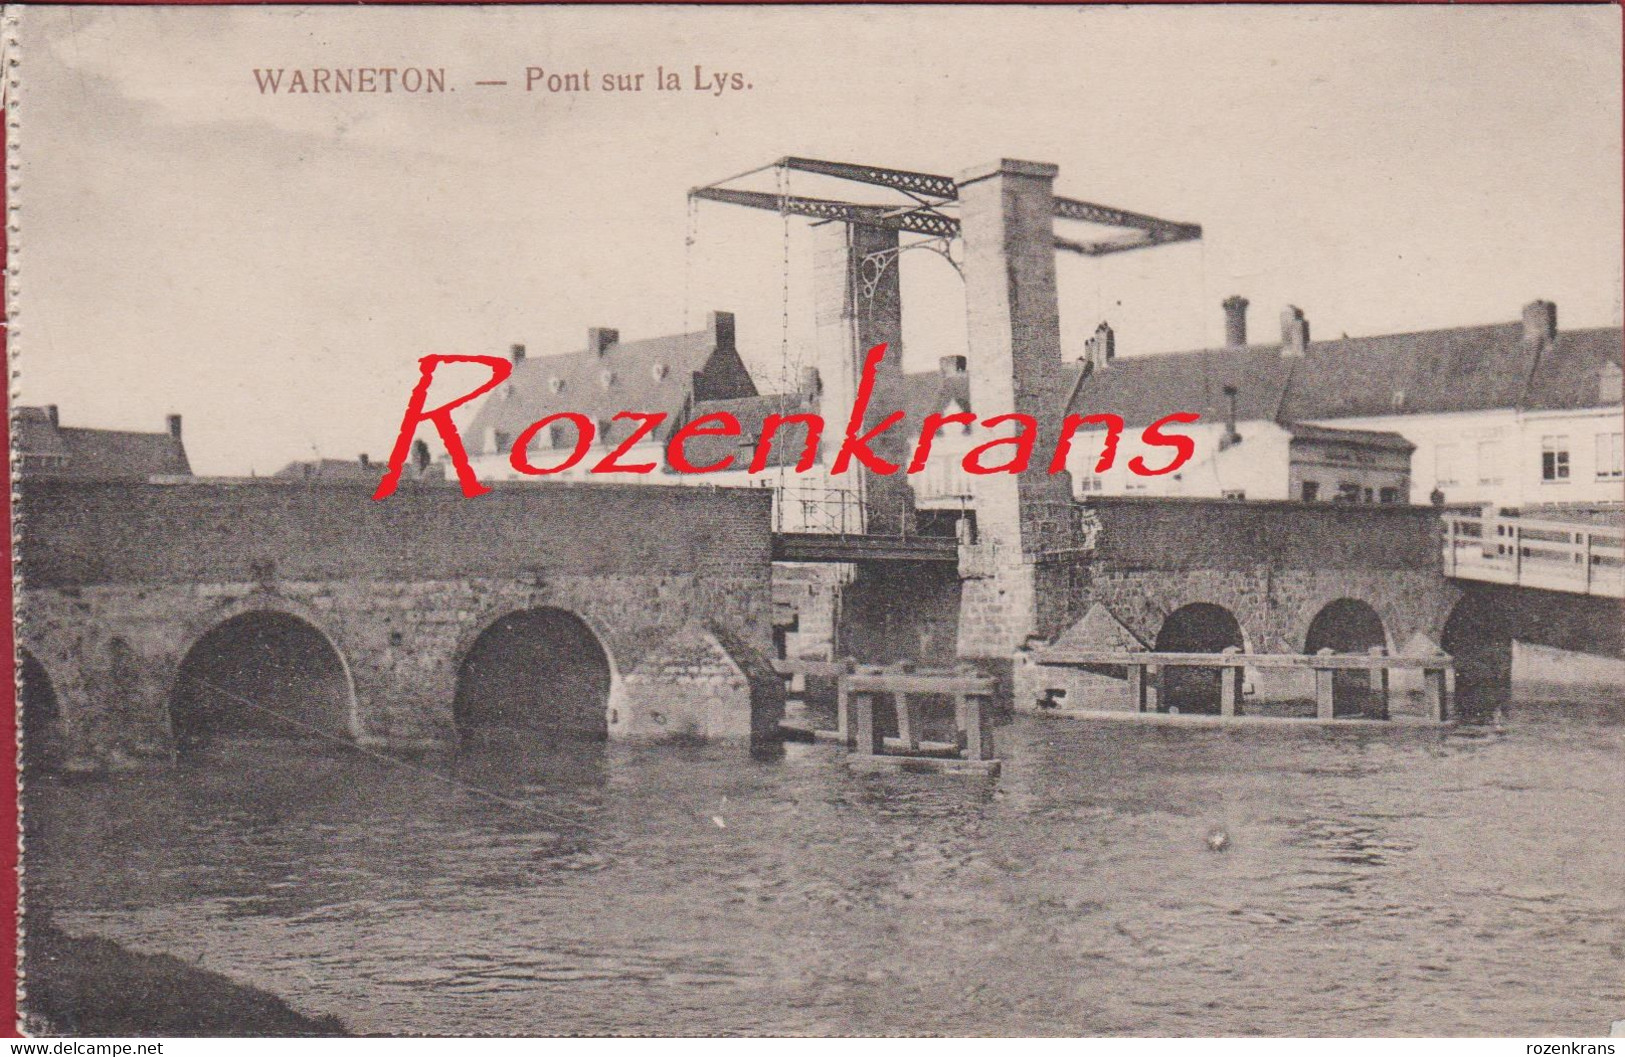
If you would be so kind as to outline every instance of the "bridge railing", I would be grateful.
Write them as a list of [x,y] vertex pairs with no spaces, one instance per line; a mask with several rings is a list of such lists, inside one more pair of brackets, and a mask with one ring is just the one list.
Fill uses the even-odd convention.
[[1625,599],[1625,530],[1612,526],[1478,514],[1449,514],[1444,517],[1443,564],[1445,575],[1457,578]]
[[1392,656],[1376,650],[1366,654],[1336,654],[1326,649],[1316,654],[1248,654],[1232,648],[1218,654],[1051,648],[1034,656],[1039,664],[1073,667],[1111,667],[1124,669],[1129,711],[1143,714],[1152,710],[1150,690],[1157,686],[1159,706],[1166,701],[1161,678],[1174,668],[1218,669],[1220,673],[1220,716],[1233,717],[1243,714],[1242,694],[1243,674],[1246,669],[1310,670],[1314,673],[1317,720],[1336,720],[1336,673],[1354,671],[1367,674],[1371,691],[1379,697],[1378,715],[1388,718],[1388,674],[1401,670],[1421,671],[1428,718],[1441,722],[1450,718],[1454,660],[1449,656]]

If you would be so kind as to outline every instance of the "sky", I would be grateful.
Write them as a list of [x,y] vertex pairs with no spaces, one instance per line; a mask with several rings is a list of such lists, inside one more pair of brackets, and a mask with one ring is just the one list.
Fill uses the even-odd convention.
[[[1514,320],[1533,298],[1557,301],[1562,328],[1621,324],[1621,10],[1612,6],[1405,7],[884,8],[24,8],[16,48],[20,223],[10,304],[18,402],[60,405],[63,424],[160,431],[168,412],[182,413],[193,469],[202,474],[272,473],[292,459],[388,454],[423,354],[502,354],[516,341],[536,355],[581,349],[588,326],[616,327],[624,340],[700,328],[708,309],[734,311],[742,353],[765,390],[811,356],[811,264],[806,224],[714,203],[688,209],[686,190],[791,154],[954,175],[1000,156],[1057,163],[1056,193],[1204,225],[1202,241],[1099,258],[1058,259],[1064,353],[1075,357],[1101,318],[1114,326],[1119,356],[1220,344],[1224,296],[1249,297],[1254,340],[1274,341],[1283,305],[1302,307],[1317,339]],[[965,350],[960,279],[939,256],[904,254],[905,352],[911,370]],[[447,93],[262,95],[254,69],[368,66],[444,68]],[[640,93],[523,91],[527,69],[646,74]],[[698,66],[750,86],[718,94],[687,89]],[[653,92],[655,67],[682,71],[685,91]]]

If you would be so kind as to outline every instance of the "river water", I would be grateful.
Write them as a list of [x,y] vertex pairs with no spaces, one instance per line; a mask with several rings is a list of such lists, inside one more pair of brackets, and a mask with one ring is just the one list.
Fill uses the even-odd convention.
[[[781,759],[755,760],[737,748],[604,746],[487,750],[419,763],[504,799],[476,796],[413,769],[338,751],[328,754],[263,743],[223,746],[169,774],[86,782],[35,781],[30,796],[27,890],[67,933],[106,937],[141,952],[173,954],[368,1033],[1598,1035],[1625,1015],[1625,707],[1520,705],[1501,733],[1475,728],[1176,727],[1024,716],[997,731],[1002,777],[849,773],[834,746],[790,744]],[[1226,851],[1209,850],[1215,828],[1229,836]]]

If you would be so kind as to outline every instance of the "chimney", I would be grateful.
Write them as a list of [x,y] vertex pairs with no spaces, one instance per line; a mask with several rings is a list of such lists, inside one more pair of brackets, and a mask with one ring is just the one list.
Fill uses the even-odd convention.
[[526,356],[526,346],[522,343],[513,343],[510,347],[510,359],[513,364],[517,365],[525,360]]
[[168,433],[176,440],[180,440],[182,436],[182,416],[179,414],[171,414],[167,416]]
[[708,314],[707,330],[711,333],[714,349],[735,349],[735,318],[733,313],[722,311],[713,311]]
[[799,376],[798,393],[808,397],[817,397],[821,392],[822,387],[820,373],[816,367],[805,366],[800,369]]
[[1533,345],[1547,344],[1555,340],[1557,333],[1557,306],[1552,302],[1544,300],[1536,300],[1525,306],[1522,313],[1523,331],[1523,338],[1526,344]]
[[588,353],[597,356],[601,356],[607,351],[609,347],[619,342],[618,330],[604,327],[589,328],[588,335]]
[[1282,354],[1288,356],[1303,356],[1310,339],[1309,324],[1302,310],[1294,306],[1288,305],[1281,314]]
[[360,466],[364,469],[368,468],[370,464],[370,459],[368,453],[361,453],[359,456],[359,460]]
[[413,441],[412,450],[412,462],[420,474],[427,470],[430,463],[430,452],[427,443],[421,438]]
[[1225,415],[1225,432],[1220,441],[1220,449],[1224,450],[1241,440],[1237,427],[1237,406],[1238,388],[1233,385],[1225,385],[1222,390],[1227,400]]
[[52,429],[59,428],[59,409],[57,405],[53,404],[47,406],[45,410]]
[[1115,356],[1115,335],[1108,322],[1102,321],[1097,327],[1093,336],[1086,341],[1086,360],[1092,370],[1100,370],[1105,368]]
[[969,368],[966,356],[945,356],[939,358],[939,372],[944,377],[953,377],[965,374]]
[[1247,346],[1247,326],[1246,315],[1249,304],[1248,299],[1239,295],[1234,295],[1221,302],[1225,315],[1225,346],[1233,349]]

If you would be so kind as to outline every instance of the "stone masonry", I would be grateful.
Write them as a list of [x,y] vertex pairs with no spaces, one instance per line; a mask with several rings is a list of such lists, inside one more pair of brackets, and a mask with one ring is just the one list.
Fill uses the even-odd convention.
[[[612,713],[628,693],[627,674],[640,672],[640,695],[669,693],[672,729],[716,737],[744,737],[775,722],[783,700],[760,677],[771,649],[770,494],[754,490],[659,489],[608,485],[515,485],[469,501],[445,486],[418,486],[374,504],[366,487],[213,482],[171,486],[34,481],[21,486],[19,644],[44,667],[56,696],[68,752],[84,766],[123,767],[168,760],[173,754],[169,709],[177,673],[190,648],[210,629],[241,614],[264,610],[288,614],[319,630],[342,660],[350,683],[350,732],[359,742],[389,746],[445,744],[454,738],[453,699],[460,662],[484,629],[514,611],[551,606],[575,614],[592,629],[610,660]],[[667,679],[666,653],[688,659],[695,636],[709,637],[732,673],[695,704],[688,678]],[[611,737],[632,733],[625,724],[610,723]]]

